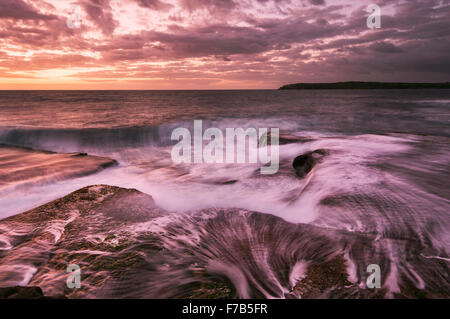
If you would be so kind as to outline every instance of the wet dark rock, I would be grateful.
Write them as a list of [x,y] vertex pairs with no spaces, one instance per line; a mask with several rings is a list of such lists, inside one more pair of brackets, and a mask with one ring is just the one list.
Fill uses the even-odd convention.
[[64,295],[52,296],[45,296],[41,288],[36,286],[29,286],[25,287],[19,286],[9,287],[0,288],[0,299],[66,299]]
[[[335,293],[339,292],[344,295],[349,292],[356,293],[361,296],[369,296],[374,297],[371,291],[364,290],[348,280],[347,267],[345,259],[342,255],[338,255],[330,259],[317,262],[309,266],[306,272],[306,276],[297,282],[292,292],[304,299],[315,299],[328,297],[328,292],[333,289]],[[382,298],[386,292],[383,290],[379,290],[377,296]]]
[[115,195],[107,200],[102,202],[98,209],[101,212],[106,216],[119,220],[135,222],[143,222],[161,215],[159,210],[151,196],[140,192],[134,189],[120,189],[115,192]]
[[[0,220],[0,229],[18,229],[22,234],[8,234],[8,240],[14,248],[0,252],[0,266],[4,267],[0,273],[0,285],[13,286],[23,280],[22,270],[7,265],[22,265],[26,268],[37,269],[28,285],[41,287],[45,296],[63,296],[84,295],[84,289],[68,289],[65,282],[67,265],[72,264],[82,264],[84,278],[91,284],[97,285],[105,279],[105,271],[115,274],[124,272],[145,261],[141,255],[133,250],[134,240],[126,230],[122,230],[124,226],[147,221],[158,216],[163,216],[166,212],[156,206],[151,196],[135,190],[103,185],[94,185],[76,191],[64,197],[24,213]],[[158,247],[158,241],[154,239],[152,247]],[[55,275],[59,273],[59,277],[50,275],[49,272]],[[102,252],[98,254],[89,252]]]
[[74,157],[84,157],[89,155],[86,153],[78,153],[71,156]]
[[[313,139],[305,137],[301,137],[294,135],[280,133],[282,134],[278,134],[279,145],[284,145],[296,143],[303,143],[313,141]],[[273,133],[269,132],[264,136],[263,136],[260,142],[262,144],[261,146],[265,145],[266,142],[268,144],[266,145],[271,145],[272,138],[272,134]]]
[[230,185],[234,184],[238,182],[239,181],[235,179],[221,178],[211,178],[205,177],[207,178],[199,178],[194,180],[205,184],[218,185]]
[[220,181],[216,184],[225,185],[230,185],[234,184],[238,182],[237,180],[227,180],[223,181]]
[[228,280],[222,278],[218,278],[213,281],[206,283],[200,283],[196,285],[199,287],[192,289],[192,294],[186,297],[192,299],[230,299],[235,297],[236,293],[232,283]]
[[301,178],[305,177],[312,169],[322,157],[326,155],[326,151],[322,149],[318,149],[318,150],[313,151],[296,157],[293,162],[292,165],[296,172],[296,175]]
[[27,287],[15,286],[17,287],[12,287],[0,288],[0,299],[39,299],[44,298],[44,295],[41,288],[39,287]]

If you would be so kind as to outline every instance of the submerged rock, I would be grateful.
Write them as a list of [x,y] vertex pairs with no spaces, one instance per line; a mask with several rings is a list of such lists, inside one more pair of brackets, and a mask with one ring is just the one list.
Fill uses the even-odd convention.
[[89,155],[85,153],[57,153],[10,146],[0,145],[0,190],[9,187],[14,187],[23,186],[29,184],[36,184],[67,179],[89,175],[118,164],[114,159]]
[[326,155],[326,151],[322,149],[318,149],[318,150],[313,151],[296,157],[293,162],[292,165],[296,172],[296,175],[301,178],[305,177],[312,169],[322,157]]

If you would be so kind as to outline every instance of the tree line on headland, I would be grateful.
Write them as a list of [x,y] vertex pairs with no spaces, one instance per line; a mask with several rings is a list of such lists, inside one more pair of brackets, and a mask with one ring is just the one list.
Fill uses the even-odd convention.
[[391,82],[361,82],[354,81],[350,82],[322,83],[298,83],[285,85],[279,88],[281,90],[306,90],[329,89],[450,89],[450,82],[436,83],[413,83]]

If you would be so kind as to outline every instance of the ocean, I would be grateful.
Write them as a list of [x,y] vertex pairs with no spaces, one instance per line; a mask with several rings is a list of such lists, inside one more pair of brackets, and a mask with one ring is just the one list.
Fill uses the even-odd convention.
[[[349,273],[354,282],[362,282],[367,264],[386,265],[384,284],[390,295],[399,291],[406,277],[418,287],[438,287],[446,293],[450,290],[448,279],[450,242],[450,90],[317,90],[311,91],[239,90],[233,91],[0,91],[0,178],[0,219],[12,216],[59,198],[88,185],[103,184],[136,189],[152,196],[158,206],[176,216],[209,209],[240,209],[268,214],[294,225],[309,225],[336,232],[370,236],[370,248],[358,247],[360,254],[347,253]],[[298,137],[300,142],[280,144],[280,171],[272,176],[263,176],[257,173],[259,166],[254,163],[210,164],[206,163],[174,164],[171,157],[173,142],[170,135],[176,127],[192,128],[194,120],[203,120],[203,128],[279,128],[281,135]],[[283,297],[289,290],[287,284],[268,275],[266,267],[261,266],[257,272],[242,271],[248,282],[270,280],[272,284],[237,289],[239,297]],[[291,162],[298,156],[315,150],[325,150],[326,154],[306,178],[298,178]],[[67,157],[67,153],[85,153],[102,159],[92,159],[87,168]],[[0,237],[3,247],[9,247],[8,234],[4,230]],[[245,285],[240,278],[230,278],[235,286]],[[53,164],[48,162],[49,154],[59,156]],[[105,165],[107,159],[115,160],[118,165]],[[286,243],[278,248],[283,251],[292,248]],[[294,262],[288,266],[298,270],[299,264]],[[101,169],[94,169],[94,165],[104,165]]]

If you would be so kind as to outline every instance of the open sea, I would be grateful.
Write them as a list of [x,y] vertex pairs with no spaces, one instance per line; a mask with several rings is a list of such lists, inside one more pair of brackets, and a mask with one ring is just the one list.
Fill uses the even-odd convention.
[[[357,255],[348,254],[349,275],[354,282],[361,281],[367,264],[382,264],[387,270],[383,285],[392,293],[398,292],[402,281],[407,279],[419,288],[437,287],[449,293],[450,214],[450,90],[333,90],[299,91],[255,90],[251,91],[0,91],[0,180],[0,219],[20,213],[61,197],[87,185],[104,184],[136,189],[152,196],[159,207],[176,215],[194,211],[222,208],[237,208],[273,215],[289,223],[310,225],[339,232],[370,235],[372,248]],[[224,130],[228,128],[279,128],[281,134],[298,137],[302,142],[280,145],[280,172],[270,176],[255,174],[259,164],[173,164],[171,133],[177,127],[193,128],[193,120],[203,120],[203,129],[214,127]],[[230,278],[241,297],[261,296],[282,298],[290,289],[261,267],[256,271],[242,271],[247,282],[270,280],[263,288],[245,288],[242,277]],[[47,150],[58,154],[81,153],[116,160],[118,165],[82,175],[80,163],[58,162],[38,171],[32,169],[45,162]],[[295,157],[318,149],[326,150],[327,154],[314,168],[307,178],[298,178],[290,165]],[[0,250],[8,244],[7,232],[0,232]],[[292,249],[288,242],[278,247],[280,251]],[[252,292],[259,289],[260,295]]]

